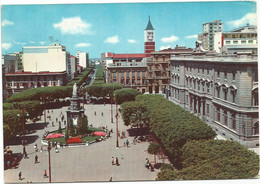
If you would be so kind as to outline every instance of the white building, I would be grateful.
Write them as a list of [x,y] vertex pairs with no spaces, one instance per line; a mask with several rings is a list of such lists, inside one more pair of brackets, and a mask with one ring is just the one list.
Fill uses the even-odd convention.
[[248,52],[256,54],[257,52],[257,26],[247,24],[247,25],[230,31],[222,34],[223,40],[222,47],[223,45],[223,52],[230,53],[230,54],[239,53],[243,53]]
[[89,67],[89,54],[85,52],[78,51],[77,55],[78,61],[78,65],[83,66],[81,67],[85,68]]
[[72,78],[76,77],[77,73],[77,68],[78,58],[74,57],[76,56],[70,55],[70,59],[71,69],[71,78],[74,79]]
[[47,71],[50,72],[62,72],[66,71],[68,76],[68,79],[70,79],[71,72],[69,52],[67,52],[65,46],[61,45],[56,43],[49,46],[24,46],[23,49],[23,61],[24,71],[37,72]]
[[[213,51],[213,50],[217,51],[219,49],[217,45],[218,45],[219,39],[219,34],[222,32],[223,28],[223,23],[219,20],[214,20],[216,21],[204,23],[203,26],[203,33],[198,35],[198,40],[202,42],[202,47],[207,51]],[[215,39],[217,42],[217,44],[215,44]],[[217,37],[216,39],[214,38]]]

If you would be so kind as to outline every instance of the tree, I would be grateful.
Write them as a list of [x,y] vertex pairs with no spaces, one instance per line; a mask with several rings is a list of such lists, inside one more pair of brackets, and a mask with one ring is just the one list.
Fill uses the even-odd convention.
[[190,141],[185,144],[182,148],[182,156],[183,168],[180,170],[176,170],[174,171],[166,169],[161,171],[157,176],[157,180],[201,180],[230,179],[248,179],[256,177],[258,173],[259,169],[259,157],[257,154],[236,142],[232,141],[216,140],[202,140],[198,141]]
[[135,98],[136,96],[141,94],[142,93],[137,90],[133,89],[123,88],[125,89],[121,89],[117,90],[114,92],[115,100],[117,104],[121,104],[125,102],[134,101],[135,101]]
[[121,106],[122,110],[121,109],[122,115],[122,117],[126,126],[131,125],[131,126],[142,127],[144,124],[148,126],[149,124],[148,112],[147,108],[145,104],[141,102],[131,101],[133,102],[127,102],[122,104]]
[[159,144],[157,143],[151,143],[148,148],[147,152],[150,154],[153,154],[154,156],[154,160],[156,165],[156,155],[160,153],[161,152],[161,148]]
[[65,133],[65,140],[66,142],[69,138],[69,135],[68,128]]
[[102,84],[87,86],[85,89],[85,90],[90,96],[94,96],[98,98],[100,97],[104,97],[113,95],[113,92],[118,89],[121,89],[122,87],[122,85],[120,84],[113,83],[110,83],[106,84]]
[[68,134],[68,135],[73,137],[74,136],[76,135],[76,131],[75,133],[76,130],[73,124],[73,123],[72,119],[70,122],[69,120]]
[[61,125],[59,123],[58,133],[62,133]]
[[87,133],[88,131],[88,121],[87,116],[84,115],[84,116],[79,119],[77,130],[77,134],[83,135]]

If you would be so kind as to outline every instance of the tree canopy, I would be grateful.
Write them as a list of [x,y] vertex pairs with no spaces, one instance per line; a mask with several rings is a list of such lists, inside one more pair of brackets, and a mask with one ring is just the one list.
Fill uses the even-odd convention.
[[132,102],[126,102],[121,105],[121,111],[122,117],[126,126],[130,125],[135,127],[139,127],[144,124],[148,126],[149,124],[148,111],[146,105],[142,102],[134,101]]
[[161,152],[161,148],[159,144],[157,143],[150,143],[150,144],[147,151],[148,153],[154,155],[155,162],[156,164],[156,155],[160,153]]
[[99,97],[104,97],[113,95],[114,91],[118,89],[121,89],[122,87],[122,85],[121,84],[113,83],[108,83],[104,84],[95,85],[87,86],[85,89],[85,91],[91,96],[93,96],[98,98]]
[[258,174],[259,168],[259,158],[257,154],[236,142],[232,141],[216,140],[206,140],[202,141],[190,141],[185,144],[182,149],[183,154],[182,155],[183,168],[180,170],[172,171],[167,169],[160,172],[157,176],[157,180],[189,180],[222,179],[245,179],[254,178]]
[[116,103],[118,104],[122,104],[122,103],[131,101],[135,101],[135,97],[140,94],[142,93],[137,90],[129,88],[124,88],[122,89],[116,90],[114,93]]

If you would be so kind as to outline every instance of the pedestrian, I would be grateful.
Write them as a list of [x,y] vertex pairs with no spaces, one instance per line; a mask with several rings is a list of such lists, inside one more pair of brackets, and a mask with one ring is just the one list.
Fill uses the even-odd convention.
[[35,152],[37,152],[38,151],[37,144],[34,145]]
[[129,142],[127,138],[126,143],[127,148],[128,148]]
[[19,180],[22,180],[21,176],[22,178],[22,172],[19,172],[18,177],[19,175]]
[[25,150],[24,157],[26,159],[28,159],[27,152]]
[[53,113],[53,110],[50,111]]
[[103,118],[103,111],[101,114]]
[[47,172],[45,168],[44,173],[44,178],[48,177],[47,176]]
[[56,116],[56,124],[58,122],[58,118]]
[[112,157],[112,165],[114,165],[114,157]]
[[9,168],[11,164],[10,160],[8,160],[7,163],[7,168]]
[[54,122],[52,120],[52,127],[54,127]]
[[112,176],[110,179],[110,182],[112,182]]
[[35,164],[38,163],[38,157],[39,156],[35,155]]
[[116,157],[116,165],[119,166],[120,165],[118,159],[118,157]]
[[40,152],[43,152],[42,145],[41,148]]
[[94,113],[95,117],[96,115],[96,110]]

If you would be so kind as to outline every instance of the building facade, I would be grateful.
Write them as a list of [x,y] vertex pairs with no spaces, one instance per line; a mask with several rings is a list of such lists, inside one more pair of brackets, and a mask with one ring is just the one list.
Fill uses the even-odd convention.
[[170,60],[171,62],[171,78],[169,99],[195,115],[211,126],[214,131],[227,139],[237,141],[244,145],[251,147],[259,146],[259,129],[258,106],[258,80],[257,57],[245,55],[223,55],[219,56],[215,55],[205,55],[198,56],[194,55],[184,56],[176,56],[172,55]]
[[89,54],[85,52],[78,51],[77,55],[78,61],[78,65],[82,66],[84,68],[90,67],[89,56]]
[[160,51],[151,53],[151,59],[147,61],[147,68],[148,72],[147,81],[147,90],[150,94],[161,93],[165,90],[169,83],[170,79],[171,63],[170,59],[172,54],[176,55],[193,52],[193,49],[184,47],[179,47],[177,46],[173,49],[167,49]]
[[71,71],[71,79],[75,78],[76,77],[78,73],[77,68],[78,58],[74,57],[76,56],[70,55],[70,59]]
[[247,24],[247,25],[230,31],[222,33],[222,42],[223,52],[228,54],[241,53],[250,53],[257,54],[257,44],[258,46],[257,37],[257,26]]
[[9,94],[12,94],[23,91],[23,90],[31,88],[45,87],[56,86],[66,85],[68,81],[67,80],[67,75],[66,71],[62,72],[29,72],[19,71],[21,72],[11,73],[7,73],[5,74],[6,82],[6,87]]
[[223,23],[219,20],[214,20],[216,21],[204,23],[203,25],[202,34],[199,34],[198,37],[198,41],[201,41],[202,43],[202,47],[207,51],[211,51],[215,50],[215,51],[219,49],[218,46],[216,46],[215,42],[220,42],[221,38],[218,33],[221,33],[223,30]]

